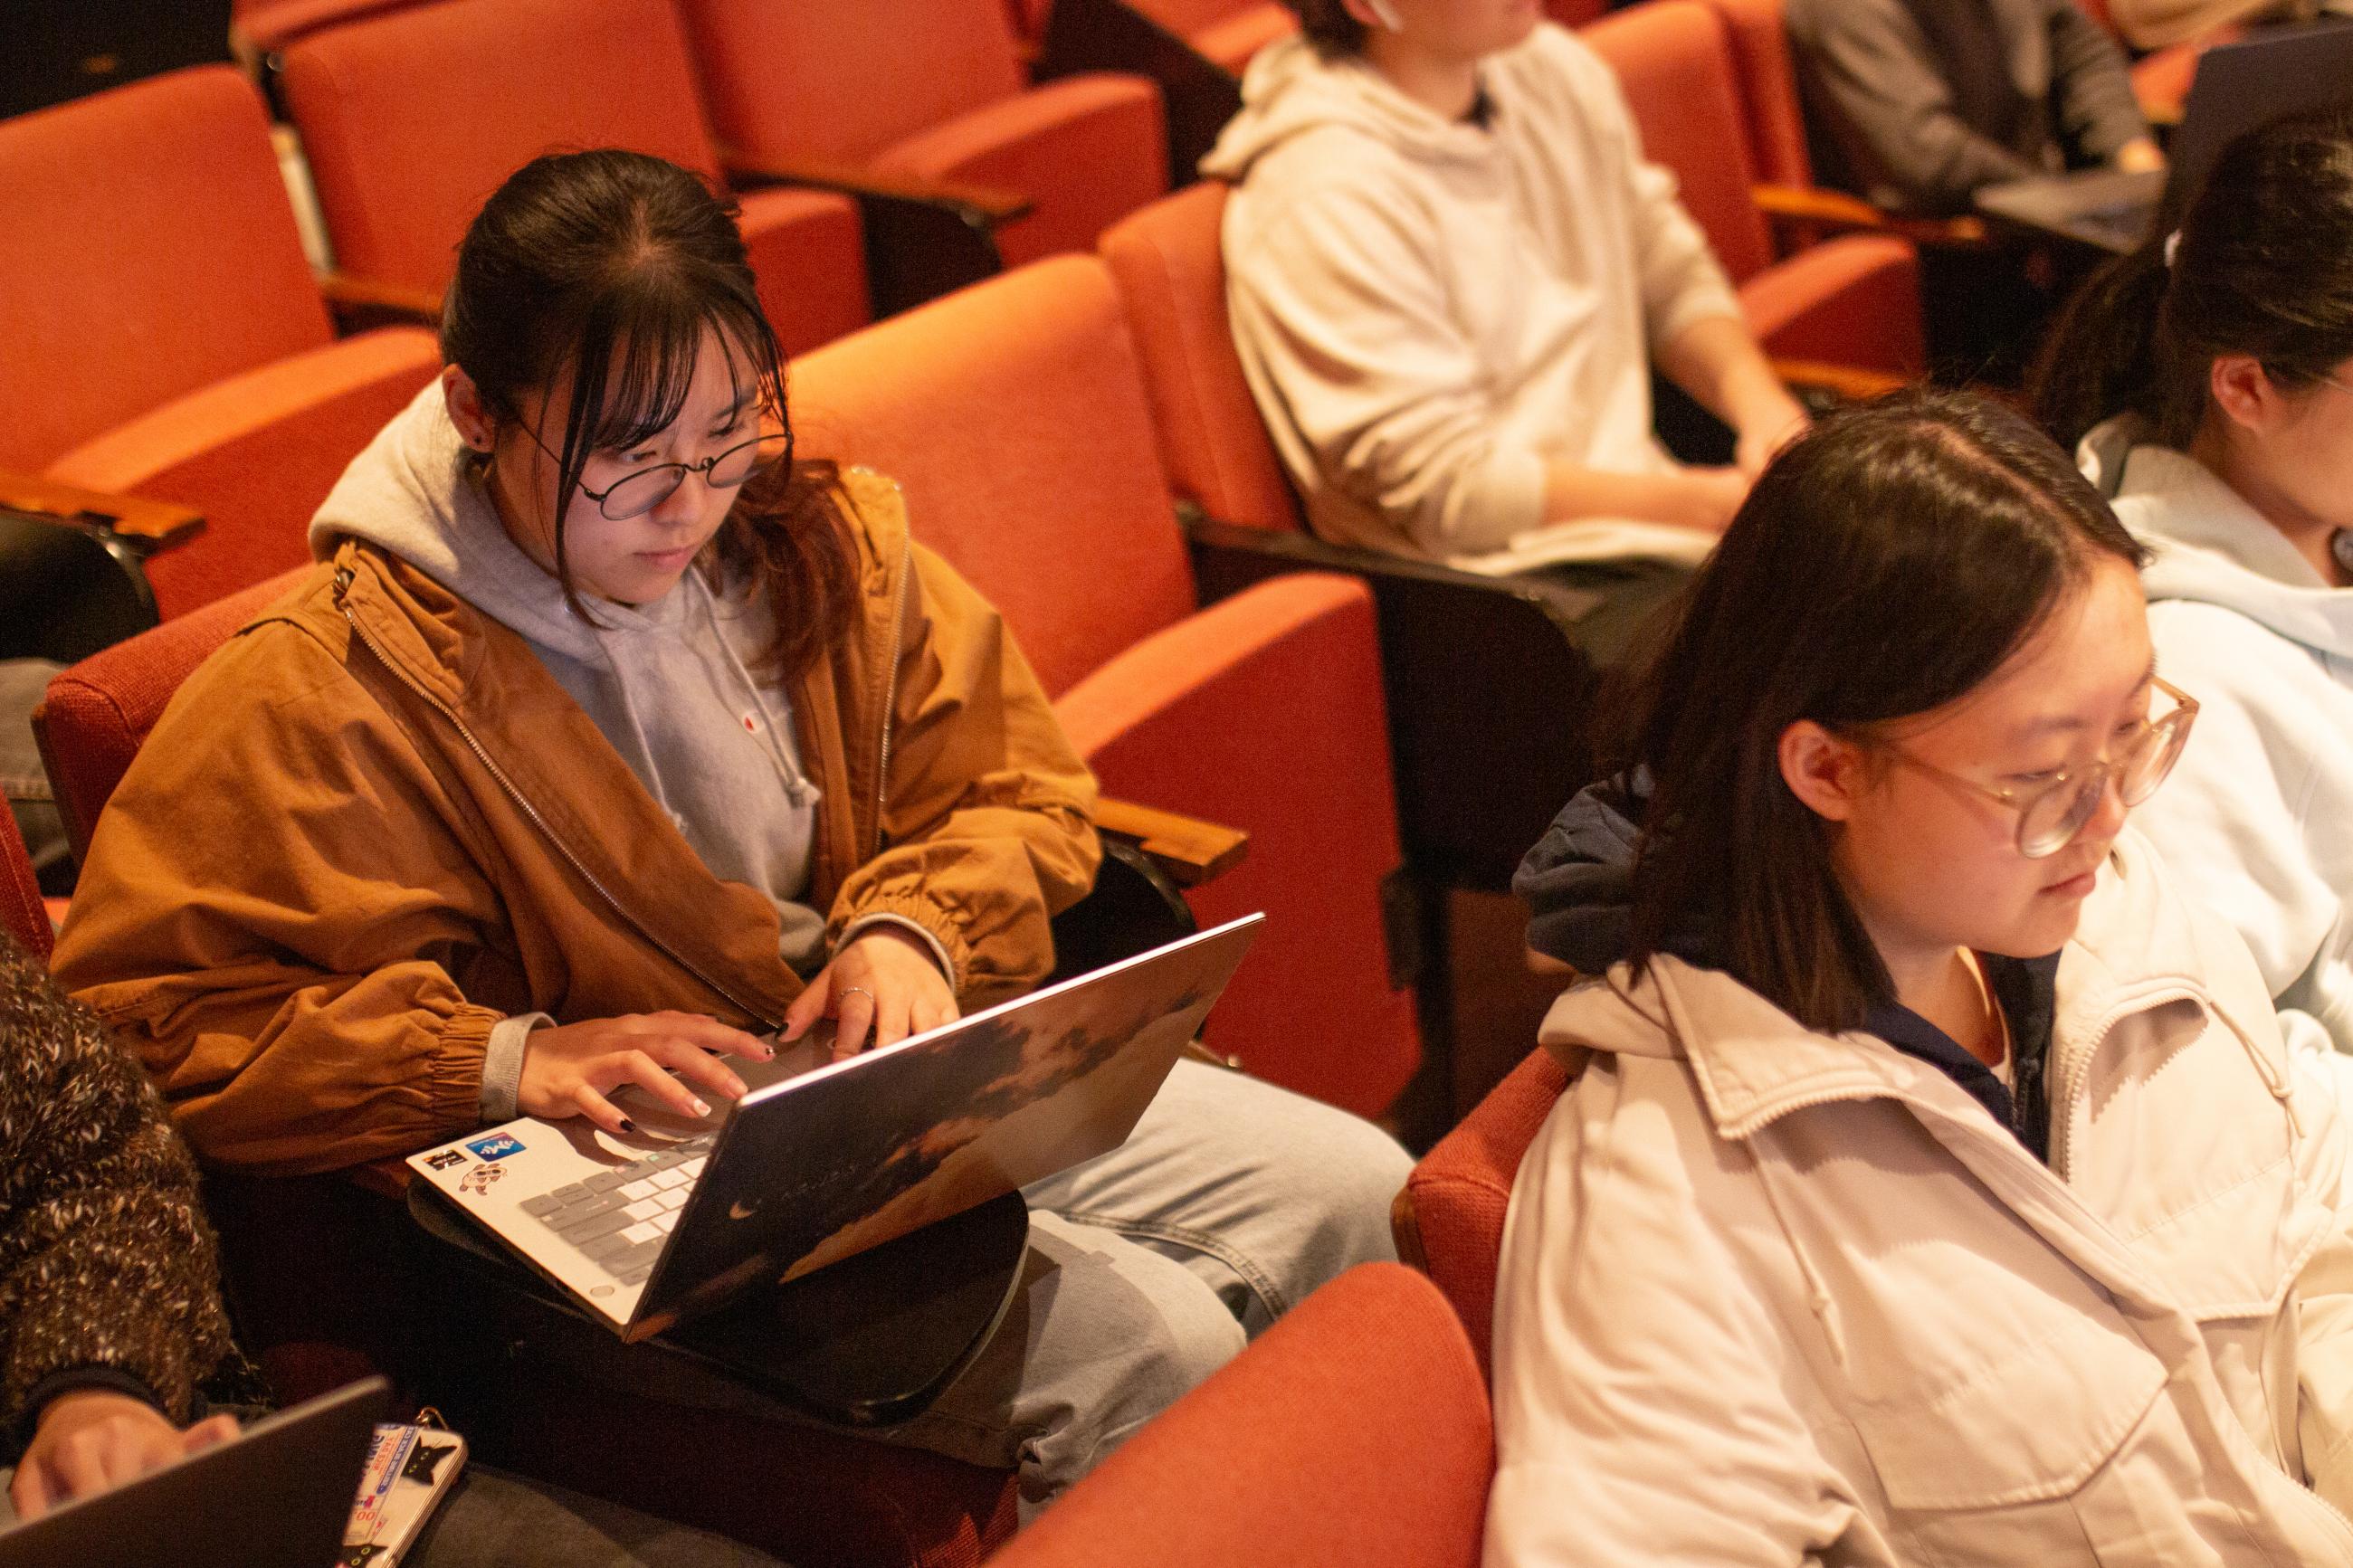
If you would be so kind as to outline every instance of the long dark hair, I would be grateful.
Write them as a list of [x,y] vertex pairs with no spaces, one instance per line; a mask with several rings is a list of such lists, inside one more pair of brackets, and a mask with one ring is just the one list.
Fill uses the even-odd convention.
[[2209,369],[2221,354],[2250,354],[2284,386],[2309,385],[2353,355],[2353,110],[2337,110],[2284,120],[2235,139],[2221,154],[2180,227],[2168,266],[2165,236],[2095,272],[2064,311],[2033,377],[2033,401],[2044,423],[2070,447],[2107,416],[2132,411],[2149,421],[2165,445],[2185,446],[2204,416]]
[[[518,420],[520,395],[573,373],[569,408],[565,412],[554,530],[555,573],[575,614],[593,619],[569,577],[564,520],[592,453],[637,444],[670,426],[681,412],[706,330],[731,344],[730,374],[752,375],[760,404],[790,434],[781,349],[761,309],[733,206],[688,170],[657,158],[615,149],[541,156],[514,173],[486,203],[460,243],[455,279],[446,295],[440,335],[443,358],[466,371],[495,419]],[[856,563],[832,464],[787,458],[744,487],[715,540],[720,571],[753,581],[770,598],[777,634],[764,660],[771,675],[792,675],[821,654],[849,624],[855,607]]]
[[1672,941],[1697,929],[1728,972],[1812,1029],[1858,1027],[1871,1006],[1893,998],[1892,981],[1835,874],[1827,826],[1787,787],[1778,759],[1780,736],[1801,719],[1849,733],[1936,709],[1968,692],[1999,668],[2084,581],[2101,554],[2140,565],[2143,552],[2061,451],[2016,413],[1970,395],[1918,392],[1835,413],[1779,456],[1764,474],[1680,604],[1661,649],[1635,688],[1622,761],[1647,767],[1653,785],[1636,861],[1630,956],[1639,971]]

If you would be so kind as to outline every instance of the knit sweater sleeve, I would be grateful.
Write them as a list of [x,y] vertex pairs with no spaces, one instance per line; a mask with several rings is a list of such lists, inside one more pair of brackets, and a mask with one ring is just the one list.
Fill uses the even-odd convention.
[[170,1127],[158,1096],[139,1068],[88,1011],[69,1002],[23,952],[0,939],[0,1425],[17,1421],[35,1389],[85,1369],[104,1369],[150,1390],[175,1419],[187,1416],[195,1384],[229,1352],[229,1331],[218,1294],[215,1243],[200,1207],[194,1163]]

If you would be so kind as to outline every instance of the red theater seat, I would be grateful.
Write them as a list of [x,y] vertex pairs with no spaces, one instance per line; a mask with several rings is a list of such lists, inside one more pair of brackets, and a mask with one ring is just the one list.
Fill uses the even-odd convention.
[[[364,282],[398,286],[436,300],[453,273],[456,248],[474,214],[508,174],[543,152],[607,146],[633,149],[672,160],[723,187],[720,159],[705,126],[684,41],[668,0],[471,0],[400,10],[314,31],[283,49],[280,93],[302,138],[340,270]],[[742,225],[765,310],[788,354],[861,326],[869,317],[862,229],[854,203],[836,193],[779,187],[742,195]]]
[[681,0],[716,130],[728,149],[757,163],[800,164],[810,161],[881,180],[1015,193],[1034,205],[995,228],[996,246],[1008,266],[1061,251],[1091,248],[1102,227],[1165,191],[1169,174],[1159,89],[1143,78],[1106,73],[1078,75],[1030,89],[1003,0],[857,0],[856,4],[778,3],[775,0]]
[[1641,134],[1645,155],[1676,173],[1683,203],[1736,286],[1750,326],[1769,354],[1781,359],[1856,367],[1905,380],[1924,374],[1926,367],[1916,255],[1910,242],[1890,234],[1848,234],[1780,256],[1757,194],[1761,165],[1750,135],[1751,118],[1731,34],[1716,11],[1700,0],[1653,0],[1596,21],[1580,35],[1617,73]]
[[166,618],[308,560],[307,520],[353,455],[439,367],[431,333],[394,327],[340,341],[303,254],[258,93],[226,65],[174,72],[0,124],[0,298],[37,304],[12,311],[0,363],[0,465],[92,489],[150,496],[193,505],[209,519],[205,533],[150,563],[148,574]]
[[1486,1394],[1460,1328],[1430,1282],[1394,1264],[1357,1267],[1317,1291],[1227,1366],[1141,1431],[990,1561],[1000,1568],[1472,1568],[1478,1561],[1495,1456]]
[[795,375],[796,417],[806,448],[871,467],[902,482],[917,539],[940,552],[1000,608],[1108,794],[1247,830],[1248,859],[1190,895],[1205,923],[1263,909],[1271,923],[1209,1023],[1208,1040],[1261,1077],[1366,1115],[1386,1110],[1419,1058],[1411,994],[1388,984],[1381,885],[1399,861],[1371,600],[1357,584],[1324,575],[1281,577],[1200,610],[1120,300],[1103,264],[1091,256],[1041,262],[868,330],[803,360]]
[[0,928],[45,964],[53,946],[53,929],[25,844],[13,815],[0,810]]
[[1419,1264],[1445,1294],[1461,1318],[1483,1374],[1492,1368],[1493,1310],[1503,1234],[1512,1187],[1522,1158],[1567,1082],[1567,1075],[1551,1053],[1539,1048],[1504,1079],[1470,1114],[1416,1165],[1392,1212],[1400,1256]]
[[1134,9],[1185,40],[1198,53],[1229,72],[1240,75],[1252,57],[1266,45],[1298,32],[1297,14],[1279,0],[1128,0]]

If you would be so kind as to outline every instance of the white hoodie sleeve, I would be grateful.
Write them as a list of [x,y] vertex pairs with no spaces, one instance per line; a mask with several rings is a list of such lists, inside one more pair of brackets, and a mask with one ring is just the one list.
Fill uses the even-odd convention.
[[1788,1388],[1788,1333],[1710,1223],[1683,1163],[1688,1152],[1647,1102],[1613,1116],[1614,1076],[1596,1067],[1557,1105],[1521,1165],[1510,1204],[1497,1287],[1493,1366],[1498,1468],[1490,1495],[1483,1560],[1488,1568],[1638,1568],[1663,1563],[1785,1568],[1817,1561],[1856,1516]]
[[2135,824],[2154,843],[2185,891],[2240,932],[2280,1011],[2281,1030],[2293,1049],[2353,1051],[2353,965],[2348,963],[2345,889],[2353,888],[2353,738],[2339,736],[2310,700],[2309,684],[2327,681],[2306,652],[2232,610],[2203,604],[2161,600],[2149,612],[2162,674],[2201,703],[2194,731],[2171,777],[2133,814]]
[[1405,186],[1365,180],[1323,189],[1267,216],[1228,258],[1229,307],[1237,343],[1278,400],[1322,476],[1382,511],[1424,551],[1440,558],[1493,552],[1543,521],[1546,463],[1534,447],[1497,437],[1490,369],[1456,325],[1430,253],[1442,220]]

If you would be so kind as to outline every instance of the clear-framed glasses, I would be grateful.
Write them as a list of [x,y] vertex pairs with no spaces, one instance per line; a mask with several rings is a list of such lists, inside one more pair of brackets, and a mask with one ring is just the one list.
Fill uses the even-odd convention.
[[[581,484],[580,492],[597,503],[601,515],[613,521],[638,517],[659,506],[693,473],[702,473],[712,489],[739,488],[759,472],[790,458],[794,441],[788,431],[763,434],[694,464],[671,463],[656,465],[632,472],[598,492]],[[533,430],[532,438],[560,465],[561,458]]]
[[2107,755],[2081,769],[2061,769],[2030,789],[2017,790],[1986,785],[1914,757],[1898,745],[1888,748],[1899,761],[2010,807],[2018,814],[2017,847],[2026,858],[2045,858],[2071,844],[2096,812],[2112,778],[2126,807],[2137,806],[2154,794],[2177,763],[2200,707],[2196,700],[2160,678],[2152,684],[2175,703],[2168,712],[2141,723]]

